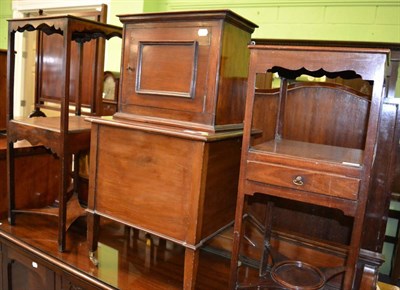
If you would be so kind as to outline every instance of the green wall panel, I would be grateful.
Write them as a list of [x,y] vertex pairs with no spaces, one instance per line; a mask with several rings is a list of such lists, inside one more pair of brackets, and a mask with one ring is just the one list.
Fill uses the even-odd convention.
[[[258,38],[305,39],[389,42],[400,42],[400,0],[394,0],[260,0],[109,0],[109,23],[121,25],[116,15],[146,12],[155,12],[189,10],[220,9],[230,9],[259,25],[252,36]],[[0,48],[7,48],[7,19],[12,17],[11,5],[13,0],[0,0]],[[119,70],[121,54],[121,40],[112,40],[107,46],[106,70]],[[400,94],[400,88],[396,94]]]
[[8,45],[7,40],[8,26],[7,19],[12,18],[11,0],[0,0],[0,49],[6,49]]
[[[307,39],[375,41],[400,42],[400,0],[395,0],[367,1],[355,0],[342,1],[324,0],[247,0],[236,1],[222,0],[194,0],[190,1],[176,0],[160,0],[168,11],[206,9],[230,9],[254,22],[259,25],[252,37],[261,38],[290,38]],[[278,34],[275,27],[279,27],[279,34]],[[308,24],[316,24],[311,26]]]
[[291,7],[280,7],[278,10],[278,17],[277,21],[280,23],[293,24],[300,24],[300,23],[304,24],[315,23],[319,24],[324,22],[325,7],[298,7],[296,10]]
[[376,20],[375,23],[378,24],[382,24],[395,25],[400,28],[400,4],[396,7],[385,7],[387,6],[377,8]]

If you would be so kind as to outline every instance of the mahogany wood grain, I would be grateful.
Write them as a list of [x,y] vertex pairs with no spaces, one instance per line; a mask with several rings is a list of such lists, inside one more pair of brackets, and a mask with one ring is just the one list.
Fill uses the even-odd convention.
[[[213,135],[203,137],[205,140],[194,140],[190,137],[197,136],[195,132],[185,138],[171,136],[167,127],[162,134],[155,132],[148,132],[132,127],[122,128],[114,121],[98,125],[93,118],[91,158],[91,165],[94,171],[90,175],[90,186],[88,210],[93,213],[122,222],[131,226],[144,229],[193,249],[197,248],[202,241],[233,220],[241,142],[240,136],[211,142],[206,140]],[[118,188],[118,194],[114,193]]]
[[[350,88],[331,83],[317,83],[312,85],[309,83],[296,83],[288,86],[285,104],[285,114],[282,115],[282,131],[280,134],[282,138],[287,139],[313,143],[362,149],[364,145],[365,141],[367,115],[366,113],[369,109],[369,95],[357,95],[355,90]],[[263,106],[264,110],[258,110],[254,115],[252,120],[254,128],[262,130],[262,135],[255,138],[257,143],[269,140],[275,138],[273,130],[276,126],[274,115],[277,110],[273,106],[277,105],[279,94],[279,90],[275,89],[265,90],[257,90],[255,97],[255,106]],[[340,104],[344,102],[348,104],[345,110],[340,110]],[[267,114],[265,110],[271,110],[271,114]],[[321,95],[321,91],[327,92]],[[321,98],[327,99],[322,102]]]
[[[248,164],[249,171],[248,178],[250,180],[293,189],[318,193],[354,200],[358,199],[359,179],[351,178],[344,176],[328,174],[324,172],[312,171],[283,166],[278,166],[272,163],[260,163],[250,161]],[[297,184],[295,178],[302,177],[297,181],[302,183]]]
[[[99,257],[99,267],[95,268],[87,256],[88,245],[85,234],[85,218],[79,219],[67,233],[68,244],[72,245],[67,251],[62,253],[58,252],[56,235],[57,229],[57,223],[55,218],[22,215],[20,227],[12,227],[4,220],[0,220],[0,241],[2,262],[0,267],[4,278],[10,271],[3,266],[14,260],[11,271],[19,277],[8,282],[25,284],[25,289],[34,289],[35,282],[39,281],[44,283],[40,289],[95,289],[119,289],[123,290],[134,289],[182,289],[185,253],[185,248],[176,244],[148,234],[142,231],[134,232],[123,225],[107,219],[102,220],[99,239],[102,253]],[[209,242],[204,250],[199,251],[198,269],[196,277],[196,289],[215,290],[228,289],[229,267],[229,258],[222,254],[230,252],[232,237],[232,228],[229,228]],[[331,261],[339,265],[343,263],[343,252],[333,245],[321,249],[310,241],[303,240],[304,245],[308,243],[308,247],[301,247],[310,259],[316,255],[329,257],[319,261]],[[288,255],[295,255],[296,249],[295,245],[298,241],[291,236],[286,235],[278,242]],[[257,275],[257,269],[253,266],[242,264],[240,272],[241,278],[248,280],[254,279]],[[261,252],[262,237],[259,232],[253,230],[251,237],[256,246],[247,244],[249,250]],[[372,289],[374,275],[368,267],[363,276],[363,289]],[[364,251],[361,256],[370,263],[378,258]],[[330,283],[330,289],[339,289],[340,277]],[[40,278],[47,275],[36,275],[39,271],[43,273],[52,273],[50,280]],[[37,263],[38,268],[32,267],[32,262]],[[245,255],[249,256],[249,252],[245,251]],[[55,284],[47,283],[55,280]],[[212,253],[213,248],[218,254]]]
[[[69,117],[70,111],[69,107],[71,94],[70,88],[72,75],[71,64],[73,56],[72,49],[73,43],[78,43],[79,63],[78,70],[81,75],[84,66],[83,61],[85,56],[83,47],[84,43],[100,38],[109,39],[115,36],[121,36],[121,28],[95,21],[70,15],[52,16],[15,19],[9,20],[8,31],[8,51],[15,51],[15,37],[17,32],[32,31],[40,31],[50,37],[62,36],[62,47],[56,71],[58,88],[62,88],[59,95],[60,103],[59,116],[54,118],[43,118],[23,120],[16,120],[14,114],[14,95],[15,59],[14,54],[8,54],[8,109],[7,113],[8,121],[7,172],[8,176],[9,210],[9,220],[11,224],[15,223],[15,167],[14,141],[26,139],[34,144],[40,144],[51,148],[59,157],[60,167],[58,172],[60,180],[58,194],[58,211],[59,227],[58,238],[60,251],[64,251],[66,246],[65,236],[67,227],[67,207],[68,193],[71,180],[72,155],[78,156],[82,150],[88,149],[90,138],[90,126],[81,119],[81,99],[75,99],[75,117]],[[42,77],[43,63],[39,61],[38,72],[39,91],[41,92],[40,82]],[[94,106],[100,107],[101,93],[95,84],[94,91],[98,92],[99,100],[90,104]],[[83,91],[83,80],[79,80],[76,85],[80,97]],[[94,77],[102,83],[103,69],[100,74],[93,72]],[[79,181],[78,174],[78,164],[75,168],[75,183]],[[98,46],[99,52],[104,51],[104,47]],[[95,61],[89,65],[96,65]],[[104,62],[100,62],[101,67]],[[97,60],[97,56],[93,57]]]
[[[277,71],[284,76],[287,70],[299,75],[300,68],[308,74],[316,77],[318,70],[330,77],[334,77],[336,71],[353,71],[364,80],[374,81],[371,101],[365,96],[346,92],[337,85],[321,88],[311,85],[304,90],[293,90],[291,95],[285,79],[281,82],[278,101],[262,91],[256,92],[254,87],[248,87],[239,189],[235,224],[230,288],[238,285],[236,270],[242,235],[241,227],[245,201],[257,193],[298,202],[340,210],[345,214],[353,218],[353,224],[350,242],[343,245],[346,252],[345,274],[342,287],[349,290],[360,285],[361,278],[356,276],[356,266],[360,250],[364,217],[373,168],[380,117],[384,69],[387,50],[306,46],[261,46],[251,45],[249,83],[255,83],[256,75],[268,71]],[[329,185],[329,178],[327,188],[319,187],[320,178],[311,178],[308,170],[320,168],[319,172],[334,173],[346,178],[353,177],[356,182],[350,187],[340,183]],[[256,116],[265,121],[274,119],[262,117],[272,108],[276,109],[276,120],[271,123],[255,127],[259,122],[253,115],[253,111],[265,110]],[[293,182],[298,188],[281,180],[278,176],[287,177],[293,175]],[[252,134],[261,129],[267,129],[266,135],[257,134],[252,139]],[[340,147],[339,150],[324,150],[326,145]],[[270,99],[256,103],[254,99],[260,97]],[[332,187],[341,194],[330,196]],[[281,212],[273,218],[287,218]],[[265,104],[265,108],[256,107],[255,104]],[[273,168],[282,170],[272,171],[269,166],[274,163]],[[309,146],[301,146],[302,142],[308,142]],[[276,140],[270,143],[265,143],[271,138]],[[261,141],[257,141],[258,136],[265,138]],[[371,65],[371,61],[376,61],[376,65]],[[300,180],[295,179],[298,172]],[[265,231],[271,226],[266,224]],[[307,169],[302,176],[302,169]],[[344,124],[352,124],[345,128]],[[299,261],[304,259],[298,255]],[[290,218],[296,218],[295,213]]]
[[[397,104],[395,93],[398,76],[398,72],[400,61],[400,45],[396,43],[333,41],[274,39],[252,39],[258,44],[304,46],[353,47],[387,48],[391,50],[391,64],[387,73],[387,99],[382,108],[382,115],[377,152],[366,212],[367,212],[362,244],[365,249],[380,253],[382,250],[387,219],[387,212],[392,192],[400,192],[399,163],[398,159],[399,153],[398,139],[399,129],[396,110]],[[293,214],[283,206],[277,206],[276,220],[293,221],[299,221],[293,224],[285,223],[286,228],[296,229],[304,233],[308,232],[306,227],[302,231],[302,226],[312,223],[316,225],[313,229],[319,237],[326,237],[330,240],[347,241],[349,237],[348,232],[351,227],[349,223],[344,221],[340,214],[332,214],[326,215],[334,218],[325,218],[318,208],[303,209],[301,216],[299,213]],[[256,127],[263,131],[263,138],[258,138],[259,142],[273,138],[273,130],[267,134],[267,126],[259,127],[263,124],[271,124],[271,121],[264,121],[260,118],[274,117],[261,111],[254,114],[253,121],[260,120]],[[277,101],[277,94],[272,97],[261,89],[259,93],[267,96],[256,97],[255,106],[267,106],[261,103]],[[257,87],[264,88],[269,88],[271,82],[267,80],[266,84],[260,83]],[[332,229],[332,234],[327,234],[327,229]],[[297,209],[298,204],[290,206]],[[350,86],[355,88],[353,81]],[[338,227],[337,223],[343,225]]]
[[352,165],[359,168],[362,164],[363,151],[359,149],[341,147],[313,142],[308,142],[305,140],[294,140],[290,138],[278,140],[272,140],[252,147],[252,151],[258,153],[267,152],[272,155],[292,155],[299,158],[320,160],[345,165]]
[[[286,100],[286,104],[282,137],[286,139],[295,140],[312,143],[343,146],[342,147],[363,149],[365,141],[367,119],[369,108],[369,103],[368,96],[364,97],[355,94],[345,88],[336,86],[306,87],[297,86],[293,91],[289,90]],[[345,109],[340,105],[346,103]],[[321,98],[326,98],[326,100],[321,100]]]
[[[121,92],[118,111],[114,116],[127,119],[149,118],[162,124],[165,118],[183,122],[185,127],[190,127],[208,131],[216,131],[220,127],[235,125],[240,127],[243,121],[245,88],[247,77],[248,52],[246,47],[250,40],[250,35],[257,26],[253,23],[228,10],[218,10],[214,11],[153,13],[119,16],[124,26],[124,40],[121,76]],[[175,58],[170,55],[180,56]]]
[[281,45],[304,46],[314,46],[337,47],[352,47],[379,48],[390,49],[391,53],[391,65],[387,72],[387,98],[394,98],[395,94],[398,77],[398,73],[400,65],[400,43],[378,42],[348,41],[326,40],[298,39],[267,39],[255,38],[251,40],[257,44],[262,45]]
[[70,116],[69,119],[68,137],[65,141],[66,145],[59,142],[63,135],[60,128],[60,117],[39,117],[35,118],[13,119],[8,124],[8,139],[13,142],[20,140],[29,140],[34,145],[40,144],[49,148],[59,156],[64,156],[84,150],[88,150],[90,145],[90,122],[85,121],[84,117],[78,116]]
[[6,94],[7,74],[7,50],[3,49],[0,49],[0,131],[5,130],[6,128]]
[[[6,289],[22,289],[28,287],[31,289],[46,289],[50,285],[55,284],[54,278],[54,274],[47,268],[39,266],[34,267],[31,260],[27,257],[12,248],[4,248],[2,251],[2,255],[5,257],[2,262],[3,269],[7,269],[8,274],[4,280],[2,286]],[[21,276],[26,278],[22,279],[21,280]]]
[[[29,208],[38,208],[52,205],[57,198],[57,191],[59,184],[59,177],[56,170],[59,166],[59,160],[55,159],[43,146],[37,146],[33,147],[27,142],[17,142],[16,149],[15,165],[19,173],[16,177],[15,189],[18,194],[15,203],[16,209]],[[1,136],[0,141],[0,218],[7,218],[8,208],[6,162],[6,136]]]
[[398,151],[400,134],[400,104],[398,98],[386,98],[382,108],[381,122],[379,132],[379,137],[377,146],[376,161],[373,172],[373,182],[369,191],[366,215],[366,224],[363,231],[362,247],[373,252],[382,252],[385,238],[385,232],[390,203],[392,197],[392,193],[396,191],[396,187],[392,185],[396,183],[399,175],[396,169],[399,165],[399,158],[400,156]]
[[[70,103],[76,105],[78,101],[82,106],[91,109],[91,114],[102,115],[100,104],[101,104],[102,77],[104,64],[105,40],[100,38],[85,45],[82,52],[82,65],[80,65],[79,50],[79,44],[73,43],[71,48],[70,79],[69,85],[70,95]],[[63,68],[62,69],[63,48],[64,44],[62,35],[47,35],[43,32],[39,32],[37,40],[38,45],[37,56],[36,86],[35,102],[37,107],[51,108],[43,102],[51,102],[60,103],[62,96],[62,87],[53,85],[58,82],[62,78]],[[102,8],[98,10],[75,12],[74,15],[80,17],[104,23],[106,23],[107,15],[107,6],[102,4]],[[84,82],[79,81],[84,79]]]
[[88,211],[88,238],[90,251],[96,250],[98,238],[96,234],[99,222],[99,215],[148,232],[185,246],[183,289],[195,289],[197,285],[196,273],[198,268],[199,250],[203,243],[233,221],[238,177],[248,58],[247,44],[256,25],[229,10],[215,10],[140,14],[119,16],[124,26],[123,51],[118,112],[111,118],[92,118],[91,165]]
[[[400,192],[399,179],[395,176],[399,176],[398,147],[398,131],[396,107],[395,91],[400,61],[400,45],[395,43],[332,41],[273,39],[253,39],[258,44],[305,46],[350,47],[359,47],[382,48],[391,49],[391,63],[387,75],[387,101],[382,108],[382,114],[375,166],[372,179],[372,185],[368,195],[368,202],[366,212],[366,224],[363,231],[362,248],[379,253],[382,251],[386,226],[389,203],[393,192]],[[344,243],[348,242],[351,223],[340,213],[331,213],[327,214],[317,207],[302,208],[301,219],[296,212],[300,204],[281,203],[275,208],[276,222],[285,221],[283,228],[290,230],[300,229],[302,224],[314,224],[313,230],[303,227],[302,232],[306,232],[316,237],[324,237],[330,240],[342,241]],[[271,97],[256,97],[255,106],[266,106],[259,102],[272,102]],[[259,124],[271,124],[271,120],[263,122],[256,114],[261,114],[264,118],[272,115],[259,111],[254,114],[254,120],[260,119]],[[273,136],[273,131],[269,134],[265,125],[262,129],[264,136]],[[264,88],[271,88],[270,81],[265,84],[261,83],[257,87]],[[259,142],[263,142],[262,138],[258,138]],[[354,88],[354,82],[350,85]],[[269,140],[273,137],[265,137]],[[273,100],[278,101],[275,96]]]

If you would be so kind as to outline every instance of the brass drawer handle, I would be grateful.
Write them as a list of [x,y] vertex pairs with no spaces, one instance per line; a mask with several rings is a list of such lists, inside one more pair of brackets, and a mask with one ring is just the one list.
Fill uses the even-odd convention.
[[294,184],[298,186],[302,186],[304,184],[303,177],[301,176],[297,176],[294,180],[293,178],[293,182],[292,180],[293,184]]

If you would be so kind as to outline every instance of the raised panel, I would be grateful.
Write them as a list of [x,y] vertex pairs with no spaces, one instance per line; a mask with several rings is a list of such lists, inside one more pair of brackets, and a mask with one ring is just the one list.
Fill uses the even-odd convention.
[[208,101],[206,84],[209,72],[210,55],[213,32],[212,27],[202,27],[208,31],[207,36],[198,36],[199,27],[188,26],[179,28],[179,34],[176,27],[163,27],[137,28],[133,25],[127,24],[126,29],[123,68],[121,75],[122,87],[120,112],[134,114],[153,115],[161,117],[166,116],[174,112],[186,120],[191,113],[203,113],[205,109],[204,104]]
[[[198,45],[196,41],[190,41],[186,42],[139,42],[138,72],[136,76],[136,92],[142,94],[148,94],[173,96],[177,97],[194,98],[196,79],[198,52]],[[179,56],[180,61],[178,63],[174,56]]]
[[95,206],[97,213],[106,216],[110,216],[121,221],[176,240],[191,242],[186,239],[190,228],[196,225],[190,225],[190,220],[196,220],[197,216],[192,216],[192,209],[200,193],[200,188],[202,148],[202,144],[198,142],[135,130],[131,130],[102,126],[100,128],[97,152],[97,174],[95,182],[96,191]]

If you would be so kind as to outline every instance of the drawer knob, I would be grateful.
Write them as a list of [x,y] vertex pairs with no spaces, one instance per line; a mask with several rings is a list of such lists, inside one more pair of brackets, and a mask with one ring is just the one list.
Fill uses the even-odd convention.
[[296,176],[294,180],[293,178],[293,184],[297,185],[298,186],[302,186],[304,184],[303,177],[301,176],[297,176],[297,178]]

